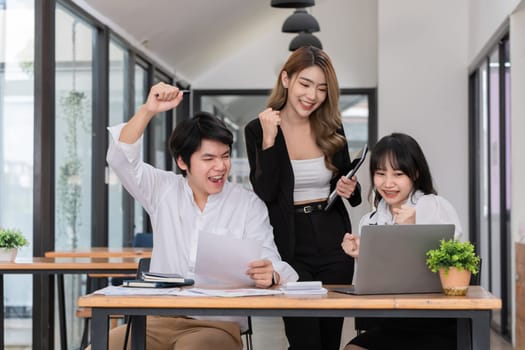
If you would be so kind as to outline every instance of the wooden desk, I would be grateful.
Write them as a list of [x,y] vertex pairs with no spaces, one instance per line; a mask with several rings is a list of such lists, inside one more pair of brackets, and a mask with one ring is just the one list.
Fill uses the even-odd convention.
[[[126,258],[151,258],[152,248],[146,247],[84,247],[82,248],[70,249],[66,250],[52,251],[45,252],[45,257],[50,258],[113,258],[117,257]],[[96,278],[119,277],[134,277],[136,274],[136,270],[131,274],[127,274],[117,273],[119,274],[107,273],[100,274],[88,273],[87,290],[88,293],[103,286]],[[65,334],[67,336],[66,318],[65,313],[61,312],[59,316],[61,335]],[[63,278],[59,275],[57,283],[59,290],[64,290]],[[67,343],[67,339],[63,338],[62,343]],[[64,301],[59,299],[59,302],[64,303]],[[83,342],[84,340],[84,333],[83,335]],[[86,332],[87,328],[83,331]]]
[[[53,279],[56,274],[57,277],[57,284],[61,329],[65,330],[65,316],[64,293],[63,274],[78,274],[101,273],[107,274],[132,273],[136,272],[138,265],[138,259],[117,257],[113,258],[36,258],[19,258],[14,262],[0,262],[0,350],[4,350],[4,287],[3,278],[4,274],[30,274],[34,275],[38,274],[47,275],[50,280],[50,284],[53,285]],[[51,324],[49,331],[49,343],[46,348],[54,348],[54,328]],[[61,333],[61,347],[63,350],[67,349],[67,335],[63,330]],[[36,322],[36,317],[43,317],[43,315],[33,315],[33,326],[37,327],[45,322]],[[37,349],[42,340],[33,338],[33,345]],[[52,310],[54,307],[54,300],[45,300],[49,305]]]
[[98,247],[92,247],[90,248],[80,248],[68,250],[56,251],[49,251],[45,253],[45,257],[52,258],[74,257],[75,258],[83,257],[94,258],[99,258],[122,257],[132,258],[151,257],[152,248],[138,247],[122,247],[118,248]]
[[[261,316],[344,317],[429,317],[433,318],[448,317],[458,319],[458,342],[460,350],[468,347],[464,344],[471,344],[473,349],[490,349],[490,310],[501,309],[501,300],[478,286],[471,286],[466,297],[450,297],[440,294],[382,295],[354,296],[331,292],[324,296],[262,296],[231,298],[217,297],[145,296],[107,296],[90,294],[79,298],[78,306],[92,308],[92,350],[107,349],[109,315],[118,314],[133,315],[132,349],[144,349],[145,315],[194,315],[235,316],[244,315]],[[334,286],[325,286],[329,289]]]

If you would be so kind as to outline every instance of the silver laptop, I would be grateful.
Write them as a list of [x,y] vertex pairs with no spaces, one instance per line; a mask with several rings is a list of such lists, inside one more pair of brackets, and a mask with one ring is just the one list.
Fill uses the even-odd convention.
[[358,259],[354,285],[349,288],[337,288],[332,290],[349,294],[386,294],[409,293],[425,293],[442,292],[438,274],[430,271],[426,265],[426,251],[439,247],[441,239],[447,240],[454,237],[455,225],[441,224],[417,225],[371,225],[362,227]]

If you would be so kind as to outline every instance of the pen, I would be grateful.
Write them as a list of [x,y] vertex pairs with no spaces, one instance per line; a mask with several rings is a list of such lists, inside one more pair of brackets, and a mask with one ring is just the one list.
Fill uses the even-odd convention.
[[[191,93],[189,92],[192,90],[180,90],[178,91],[183,92],[183,94]],[[159,95],[159,93],[156,93],[155,96],[158,97]]]

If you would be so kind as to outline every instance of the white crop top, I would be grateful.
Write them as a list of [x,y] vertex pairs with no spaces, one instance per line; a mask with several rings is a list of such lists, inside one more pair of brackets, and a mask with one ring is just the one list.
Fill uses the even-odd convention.
[[328,197],[330,190],[330,181],[332,177],[332,172],[326,168],[324,161],[324,155],[318,158],[302,160],[291,160],[291,164],[293,169],[295,181],[294,188],[294,202],[313,200]]

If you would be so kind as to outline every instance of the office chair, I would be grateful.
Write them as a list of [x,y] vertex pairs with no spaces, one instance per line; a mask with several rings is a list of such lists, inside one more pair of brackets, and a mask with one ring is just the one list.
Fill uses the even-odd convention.
[[[253,331],[252,327],[251,316],[248,316],[248,329],[240,334],[246,337],[246,346],[247,350],[253,350],[253,346],[252,337]],[[137,278],[141,278],[143,272],[149,271],[151,258],[140,258],[137,273]],[[132,317],[128,317],[127,322],[124,342],[123,349],[125,350],[127,349],[127,345],[129,338],[132,320]]]
[[146,233],[136,233],[132,245],[134,247],[153,247],[153,234],[149,232],[144,232]]
[[252,336],[253,332],[251,316],[248,316],[248,328],[246,331],[242,332],[241,333],[242,336],[245,336],[246,340],[246,349],[249,350],[253,350]]

